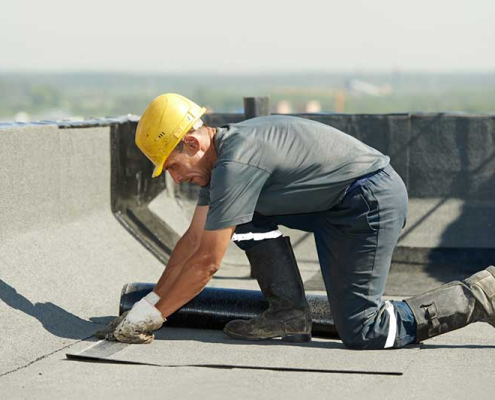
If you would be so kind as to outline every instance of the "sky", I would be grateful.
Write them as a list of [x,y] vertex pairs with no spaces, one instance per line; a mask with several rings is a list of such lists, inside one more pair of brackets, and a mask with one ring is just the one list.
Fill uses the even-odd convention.
[[411,71],[440,72],[495,71],[495,0],[416,0],[412,1],[394,0],[298,0],[250,0],[243,2],[220,0],[160,0],[83,0],[79,1],[57,0],[17,0],[3,2],[0,15],[0,71],[26,72],[93,71],[144,73],[204,73],[233,74],[282,72]]

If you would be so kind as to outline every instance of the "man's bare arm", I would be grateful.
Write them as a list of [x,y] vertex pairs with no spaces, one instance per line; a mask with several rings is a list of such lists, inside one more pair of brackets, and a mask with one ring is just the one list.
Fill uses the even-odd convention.
[[223,257],[236,227],[231,227],[213,231],[203,231],[200,245],[195,253],[189,258],[181,269],[172,286],[167,289],[156,306],[165,318],[166,318],[201,292],[213,275],[219,268]]
[[155,336],[150,332],[160,328],[167,317],[198,294],[206,284],[219,267],[235,227],[209,232],[204,230],[204,225],[209,207],[197,207],[189,230],[181,239],[176,246],[165,270],[154,290],[135,304],[131,310],[116,321],[117,326],[110,324],[104,337],[110,340],[116,340],[127,343],[150,343]]
[[192,220],[188,229],[177,243],[173,251],[165,269],[162,275],[154,288],[154,292],[162,298],[173,285],[175,280],[182,270],[185,264],[197,250],[199,246],[203,232],[209,207],[207,206],[197,206],[193,215]]

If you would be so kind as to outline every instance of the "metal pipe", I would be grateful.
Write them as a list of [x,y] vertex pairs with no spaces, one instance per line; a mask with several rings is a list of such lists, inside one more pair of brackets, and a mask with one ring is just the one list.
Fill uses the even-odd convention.
[[[218,288],[211,288],[207,287],[197,296],[173,314],[167,318],[167,326],[222,330],[229,321],[236,319],[248,319],[260,314],[268,308],[268,303],[260,291]],[[313,322],[312,334],[316,336],[338,337],[328,302],[327,297],[323,295],[316,295],[308,294],[307,299],[311,310]],[[151,283],[144,283],[138,282],[124,285],[121,295],[119,310],[120,314],[130,309],[134,303],[138,301],[152,291],[155,285]]]
[[266,96],[267,97],[243,97],[244,104],[245,118],[249,119],[261,116],[265,116],[270,115],[270,98]]

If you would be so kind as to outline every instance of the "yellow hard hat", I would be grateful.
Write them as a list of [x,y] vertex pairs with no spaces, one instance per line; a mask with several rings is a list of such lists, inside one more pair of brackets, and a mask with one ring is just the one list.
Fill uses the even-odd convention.
[[162,172],[163,166],[169,156],[176,146],[201,117],[205,113],[206,109],[199,106],[190,100],[180,95],[172,93],[168,93],[157,97],[150,104],[142,115],[136,130],[136,144],[143,153],[151,160],[155,167],[152,177],[158,177]]

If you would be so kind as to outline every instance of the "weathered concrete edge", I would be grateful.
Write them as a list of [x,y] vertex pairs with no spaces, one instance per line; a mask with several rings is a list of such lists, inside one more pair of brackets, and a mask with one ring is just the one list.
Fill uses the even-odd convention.
[[[43,125],[56,125],[61,129],[104,126],[121,123],[132,122],[139,122],[140,116],[132,114],[123,116],[97,118],[93,118],[82,120],[63,120],[57,121],[49,120],[45,120],[29,122],[0,122],[0,129],[16,127]],[[309,113],[283,114],[292,116],[305,117],[304,118],[330,115],[335,116],[397,116],[410,117],[419,116],[423,117],[428,116],[453,116],[470,118],[487,117],[495,117],[495,113],[480,113],[450,112],[437,112],[433,113],[427,112],[423,113],[419,112],[409,113],[355,113],[351,114],[341,113],[324,112],[322,113]],[[216,113],[206,115],[206,118],[213,119],[225,119],[232,118],[233,120],[244,119],[244,114],[238,113]],[[282,115],[280,114],[272,114],[275,115]]]
[[128,122],[137,122],[140,118],[139,116],[128,114],[130,115],[116,117],[98,118],[83,120],[79,120],[75,121],[71,120],[66,120],[56,121],[50,120],[30,122],[0,122],[0,129],[17,128],[21,127],[53,125],[57,126],[61,129],[80,128],[88,128],[109,126],[115,124],[120,124]]

